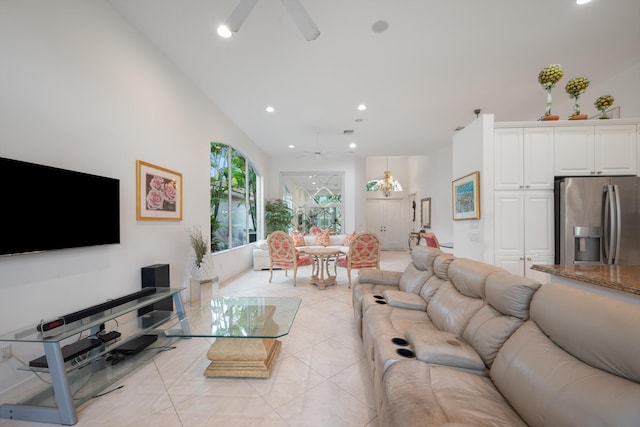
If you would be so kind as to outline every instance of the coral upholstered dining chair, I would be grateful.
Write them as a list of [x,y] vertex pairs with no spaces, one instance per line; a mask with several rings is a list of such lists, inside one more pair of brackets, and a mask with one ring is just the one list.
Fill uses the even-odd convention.
[[301,266],[313,265],[312,259],[307,256],[300,255],[296,249],[293,238],[283,231],[274,231],[267,237],[267,244],[269,249],[270,265],[270,272],[269,283],[271,283],[273,274],[273,267],[279,267],[285,269],[285,277],[287,274],[288,269],[293,269],[293,285],[296,286],[297,269]]
[[381,243],[380,239],[375,233],[369,232],[361,232],[352,237],[349,244],[349,249],[346,255],[338,257],[335,263],[335,269],[337,275],[337,267],[342,267],[347,269],[348,279],[348,287],[351,288],[351,270],[363,268],[380,268],[380,257]]
[[431,247],[438,249],[440,248],[439,242],[434,232],[428,232],[421,235],[425,238],[426,246]]

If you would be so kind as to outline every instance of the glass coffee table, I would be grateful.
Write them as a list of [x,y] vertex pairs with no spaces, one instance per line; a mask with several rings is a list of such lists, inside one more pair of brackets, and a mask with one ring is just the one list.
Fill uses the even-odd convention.
[[276,339],[288,334],[301,302],[299,297],[217,297],[190,315],[178,327],[166,329],[164,333],[168,337],[195,338],[217,338],[207,353],[207,357],[211,362],[204,372],[205,377],[241,377],[266,378],[270,376],[273,364],[281,346],[281,342]]

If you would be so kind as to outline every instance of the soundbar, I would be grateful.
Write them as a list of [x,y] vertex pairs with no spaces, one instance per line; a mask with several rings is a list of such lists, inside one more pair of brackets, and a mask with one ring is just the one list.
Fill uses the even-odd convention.
[[65,324],[69,324],[82,319],[102,312],[114,308],[118,306],[135,300],[142,297],[156,293],[157,288],[153,287],[148,287],[128,295],[83,309],[63,316],[57,319],[37,325],[37,330],[41,332],[45,332],[61,326]]

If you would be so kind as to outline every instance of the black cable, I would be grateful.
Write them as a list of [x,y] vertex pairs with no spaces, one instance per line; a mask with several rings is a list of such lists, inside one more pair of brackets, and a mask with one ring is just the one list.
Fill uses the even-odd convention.
[[92,396],[92,398],[98,398],[106,395],[110,393],[123,388],[124,386],[125,385],[121,385],[113,389],[103,393]]

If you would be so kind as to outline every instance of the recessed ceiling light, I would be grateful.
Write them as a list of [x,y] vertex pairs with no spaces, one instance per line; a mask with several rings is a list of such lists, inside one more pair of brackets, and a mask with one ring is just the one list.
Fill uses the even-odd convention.
[[366,110],[367,107],[365,106],[367,105],[361,104],[360,105],[359,104],[357,108],[359,111],[363,111]]
[[357,146],[355,142],[351,142],[353,143],[350,143],[349,147],[352,149],[356,148],[356,146]]
[[275,111],[274,107],[272,106],[268,106],[264,109],[268,112],[271,113]]
[[217,29],[217,31],[218,35],[224,38],[230,38],[232,35],[232,33],[228,27],[229,26],[224,25],[220,25]]
[[379,20],[372,24],[372,31],[376,33],[380,33],[385,32],[388,28],[389,25],[387,21],[381,20]]
[[295,146],[291,144],[287,147],[291,149],[295,148]]
[[590,0],[576,0],[576,4],[581,5],[587,4],[588,3],[592,1]]
[[362,118],[358,118],[354,120],[356,121],[355,122],[359,123],[364,121],[364,119]]

